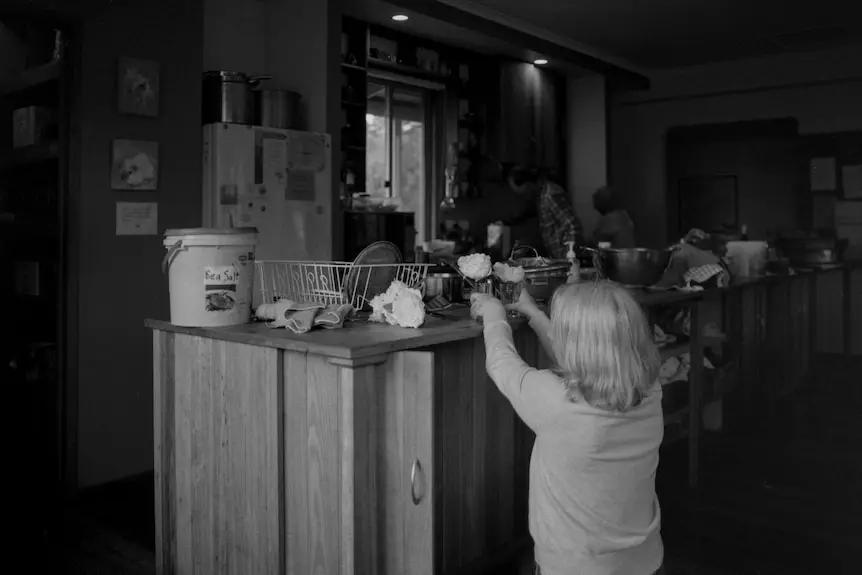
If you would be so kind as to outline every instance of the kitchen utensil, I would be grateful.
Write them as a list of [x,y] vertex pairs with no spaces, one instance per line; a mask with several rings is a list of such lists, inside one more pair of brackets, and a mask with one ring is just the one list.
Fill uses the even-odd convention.
[[653,285],[659,281],[668,265],[671,255],[671,248],[660,250],[645,248],[637,248],[621,249],[606,248],[594,250],[596,266],[604,277],[619,284],[631,287],[644,287]]
[[788,259],[793,265],[818,265],[835,263],[841,260],[848,243],[848,239],[828,238],[782,238],[775,241],[775,246],[782,256]]
[[430,300],[441,295],[450,302],[455,302],[463,300],[463,277],[459,274],[452,271],[447,267],[440,267],[430,268],[428,274],[425,279],[425,291],[424,295],[426,299]]
[[398,274],[398,265],[403,261],[401,253],[395,245],[388,242],[373,242],[356,257],[344,282],[344,292],[349,302],[356,301],[356,296],[359,291],[364,293],[361,309],[366,308],[369,301],[375,296],[385,292]]
[[301,94],[287,90],[262,88],[254,91],[256,110],[258,120],[256,123],[262,126],[283,129],[301,129],[300,113],[301,103]]
[[[523,245],[514,247],[508,264],[523,267],[525,274],[524,287],[535,301],[545,301],[550,299],[558,287],[566,283],[571,263],[565,260],[553,260],[539,256],[537,251],[533,247]],[[516,253],[527,249],[533,253],[532,257],[514,258]]]
[[249,76],[241,72],[229,71],[210,71],[204,73],[203,82],[202,124],[219,123],[253,124],[255,119],[254,112],[254,101],[252,89],[262,80],[271,78],[267,76]]

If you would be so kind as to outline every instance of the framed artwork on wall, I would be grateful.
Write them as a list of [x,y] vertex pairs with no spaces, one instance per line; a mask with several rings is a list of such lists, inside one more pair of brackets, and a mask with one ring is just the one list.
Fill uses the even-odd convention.
[[119,59],[118,74],[118,108],[121,113],[153,117],[157,117],[159,113],[160,93],[160,66],[158,62],[123,57]]
[[111,185],[113,190],[132,190],[149,191],[156,190],[158,186],[159,150],[159,142],[154,142],[118,139],[112,142],[112,156]]

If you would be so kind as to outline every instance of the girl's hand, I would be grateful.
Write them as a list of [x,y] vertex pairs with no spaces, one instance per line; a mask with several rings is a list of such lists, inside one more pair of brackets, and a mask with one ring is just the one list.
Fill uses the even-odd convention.
[[499,299],[487,294],[473,293],[471,296],[471,316],[475,319],[481,318],[486,324],[495,321],[506,321],[506,311]]
[[535,301],[526,288],[522,288],[517,302],[507,305],[505,309],[514,310],[531,319],[536,313],[541,313]]

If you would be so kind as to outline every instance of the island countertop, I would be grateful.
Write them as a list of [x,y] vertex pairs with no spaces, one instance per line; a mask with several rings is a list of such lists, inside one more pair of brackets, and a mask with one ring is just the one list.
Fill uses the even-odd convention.
[[[362,320],[346,322],[342,329],[316,329],[304,334],[296,334],[284,328],[273,328],[262,322],[258,322],[226,327],[187,327],[177,326],[165,321],[149,319],[144,324],[149,328],[159,330],[200,336],[215,339],[318,355],[347,360],[354,360],[394,352],[421,348],[446,343],[474,338],[482,334],[482,324],[470,318],[468,308],[464,306],[443,312],[442,316],[428,315],[422,328],[404,328]],[[632,290],[633,295],[644,306],[660,305],[700,299],[703,292]],[[511,324],[516,328],[524,324],[525,319],[512,319]]]

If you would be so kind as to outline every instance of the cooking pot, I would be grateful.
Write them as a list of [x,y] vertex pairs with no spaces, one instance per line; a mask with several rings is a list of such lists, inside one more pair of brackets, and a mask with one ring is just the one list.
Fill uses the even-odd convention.
[[282,129],[301,129],[300,122],[300,109],[301,97],[298,93],[286,90],[262,88],[254,92],[257,114],[257,124],[266,127]]
[[603,276],[612,281],[630,287],[644,287],[656,284],[661,278],[670,261],[671,249],[658,250],[645,248],[615,249],[604,248],[593,251],[595,255],[595,264]]
[[463,300],[463,278],[457,272],[443,268],[430,268],[425,279],[425,291],[424,296],[427,301],[439,295],[445,297],[449,302],[454,303],[459,302]]
[[246,124],[253,124],[255,119],[254,110],[254,98],[252,90],[261,80],[268,79],[270,76],[249,76],[241,72],[229,71],[210,71],[204,73],[203,82],[202,124],[221,123]]
[[[528,246],[517,246],[513,250],[509,260],[510,265],[523,267],[524,271],[524,287],[535,301],[545,301],[550,300],[557,288],[566,283],[571,265],[567,260],[554,260],[538,256],[536,251]],[[534,255],[530,257],[515,258],[513,254],[523,249],[527,249],[532,251]]]

